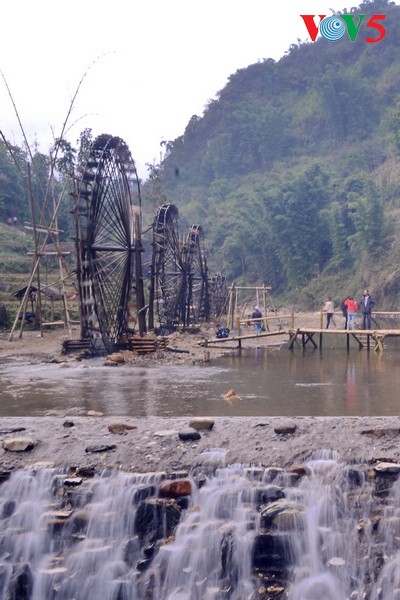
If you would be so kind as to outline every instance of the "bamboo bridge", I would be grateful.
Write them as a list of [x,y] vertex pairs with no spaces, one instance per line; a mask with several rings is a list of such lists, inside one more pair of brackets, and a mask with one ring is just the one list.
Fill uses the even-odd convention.
[[[229,337],[223,338],[214,337],[200,342],[204,346],[222,344],[235,342],[237,348],[242,348],[242,341],[266,338],[276,336],[288,336],[288,349],[293,351],[296,347],[304,349],[308,346],[315,349],[330,345],[333,339],[344,342],[343,346],[349,351],[353,346],[359,350],[372,348],[376,352],[382,352],[384,348],[384,341],[388,338],[400,338],[400,312],[374,312],[372,316],[373,328],[364,330],[357,326],[351,330],[333,327],[329,329],[323,327],[324,312],[320,312],[318,325],[314,327],[296,325],[296,321],[301,322],[302,315],[293,313],[268,315],[258,319],[237,319],[235,328]],[[399,323],[396,328],[381,327],[377,320],[398,320]],[[252,326],[257,321],[261,322],[264,330],[259,333],[249,333],[245,330]],[[337,312],[336,316],[342,319],[342,314]]]

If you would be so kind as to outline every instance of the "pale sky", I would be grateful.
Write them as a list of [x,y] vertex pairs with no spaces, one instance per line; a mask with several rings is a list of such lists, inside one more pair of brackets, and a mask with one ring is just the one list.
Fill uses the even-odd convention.
[[[172,140],[181,135],[192,115],[202,115],[205,106],[227,82],[229,76],[238,70],[265,58],[279,59],[296,40],[308,41],[308,34],[300,14],[329,14],[360,4],[343,0],[140,0],[1,0],[0,68],[8,84],[30,144],[38,141],[40,151],[47,153],[53,138],[59,136],[72,98],[82,77],[85,77],[73,107],[67,138],[74,145],[81,131],[87,127],[92,128],[94,137],[104,132],[123,138],[129,146],[141,177],[146,178],[146,163],[160,162],[161,140]],[[0,128],[9,141],[20,144],[22,139],[19,126],[4,81],[0,78]]]

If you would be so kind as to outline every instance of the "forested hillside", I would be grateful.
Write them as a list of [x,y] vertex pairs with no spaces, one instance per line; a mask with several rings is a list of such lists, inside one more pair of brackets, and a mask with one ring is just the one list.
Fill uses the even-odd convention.
[[145,204],[160,196],[178,205],[183,223],[200,223],[205,230],[210,262],[231,280],[272,285],[273,294],[292,301],[296,299],[309,306],[320,306],[324,294],[329,293],[338,298],[348,293],[357,294],[367,285],[383,307],[399,307],[400,270],[399,266],[400,244],[400,7],[384,0],[363,3],[349,13],[365,14],[364,24],[374,14],[384,14],[385,37],[379,43],[367,43],[364,39],[374,32],[361,27],[355,42],[347,36],[336,42],[323,40],[293,45],[280,61],[267,59],[234,73],[216,99],[209,102],[202,116],[193,116],[181,137],[165,144],[165,156],[160,165],[153,165],[144,192]]
[[[204,228],[210,271],[222,271],[230,282],[271,285],[273,297],[305,307],[317,308],[328,293],[338,300],[349,293],[358,296],[366,285],[376,298],[379,308],[400,308],[400,7],[385,0],[364,3],[350,12],[357,24],[360,14],[366,14],[354,42],[346,35],[337,42],[330,42],[323,38],[293,45],[279,62],[268,58],[233,74],[214,100],[209,101],[202,115],[191,117],[182,136],[163,144],[165,155],[160,165],[149,165],[149,178],[141,188],[146,229],[162,203],[169,202],[178,205],[182,231],[195,222]],[[30,152],[0,140],[0,213],[4,222],[16,215],[19,225],[32,219],[26,181],[30,181],[37,208],[45,206],[49,223],[56,199],[66,190],[58,221],[64,241],[70,239],[73,230],[68,199],[68,173],[84,164],[93,133],[87,129],[82,132],[76,148],[64,140],[57,140],[51,152],[54,160],[34,149]],[[384,15],[385,37],[377,43],[368,43],[365,38],[379,33],[364,26],[372,15]],[[48,178],[53,167],[57,170],[55,178]]]

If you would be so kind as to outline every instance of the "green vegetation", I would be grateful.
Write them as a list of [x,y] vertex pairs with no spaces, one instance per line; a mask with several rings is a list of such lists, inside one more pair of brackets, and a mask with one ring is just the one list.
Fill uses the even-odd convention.
[[[400,56],[400,8],[387,0],[365,1],[349,13],[366,14],[355,42],[346,36],[336,43],[320,39],[315,42],[293,44],[281,60],[266,59],[234,73],[215,99],[208,103],[202,116],[193,115],[181,137],[162,144],[165,152],[161,165],[149,165],[149,177],[143,186],[144,222],[147,228],[163,201],[178,205],[182,231],[195,222],[201,224],[205,232],[210,272],[222,271],[230,282],[271,285],[274,298],[306,308],[317,308],[328,293],[337,301],[349,293],[358,296],[366,285],[371,290],[380,309],[399,308],[400,268]],[[43,206],[50,165],[48,157],[37,152],[30,156],[21,148],[12,148],[22,167],[17,171],[9,149],[0,142],[0,212],[4,224],[9,216],[17,215],[19,223],[31,220],[26,183],[28,164],[31,169],[32,189],[39,206]],[[84,130],[77,142],[78,150],[63,140],[56,141],[60,151],[56,164],[55,188],[48,191],[49,207],[53,205],[71,168],[83,163],[91,137],[91,130]],[[385,14],[386,38],[375,44],[366,42],[368,15]],[[72,229],[68,212],[69,204],[67,195],[60,212],[59,224],[65,240],[70,239]],[[9,248],[3,262],[5,273],[18,250]]]
[[205,228],[210,264],[223,268],[228,280],[271,285],[274,297],[313,308],[320,306],[324,295],[331,294],[338,300],[347,293],[358,294],[365,285],[371,289],[380,308],[399,308],[400,179],[398,166],[400,150],[400,61],[398,51],[400,39],[400,7],[385,0],[366,2],[349,12],[368,15],[385,14],[386,37],[376,45],[364,42],[369,30],[361,28],[355,42],[345,37],[338,42],[318,41],[293,45],[280,61],[268,59],[235,72],[216,99],[209,102],[202,116],[193,115],[182,136],[165,144],[165,155],[161,164],[152,168],[158,180],[150,179],[144,187],[144,197],[154,198],[155,189],[179,207],[182,223],[198,222]]

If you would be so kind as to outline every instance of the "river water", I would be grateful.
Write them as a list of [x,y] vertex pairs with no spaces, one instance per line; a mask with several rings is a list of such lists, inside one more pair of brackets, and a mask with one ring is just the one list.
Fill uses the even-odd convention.
[[[399,414],[398,392],[400,388],[400,348],[386,347],[383,353],[353,349],[349,352],[343,349],[310,350],[264,349],[245,350],[209,363],[194,365],[164,365],[160,362],[154,367],[124,365],[117,368],[104,367],[104,359],[94,359],[69,365],[45,364],[26,364],[25,359],[17,358],[0,364],[0,416],[40,416],[50,409],[65,411],[75,408],[100,411],[107,415],[126,415],[138,417],[163,416],[337,416],[387,416]],[[237,392],[237,399],[227,401],[222,397],[230,388]]]

